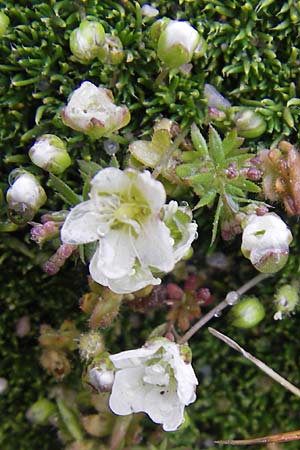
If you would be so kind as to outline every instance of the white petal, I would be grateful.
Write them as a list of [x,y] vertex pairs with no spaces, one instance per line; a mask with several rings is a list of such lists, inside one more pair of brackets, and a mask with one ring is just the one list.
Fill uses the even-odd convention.
[[167,272],[173,269],[175,262],[173,252],[173,240],[170,235],[170,231],[166,225],[156,217],[151,217],[142,224],[143,230],[135,240],[135,245],[138,257],[142,266],[151,266],[162,271]]
[[154,422],[162,424],[165,431],[174,431],[184,422],[184,405],[180,402],[176,392],[174,389],[170,389],[170,387],[152,386],[152,389],[145,393],[145,411]]
[[99,171],[94,177],[91,182],[92,187],[91,192],[91,199],[97,202],[97,198],[102,195],[113,194],[118,194],[129,190],[132,182],[125,172],[116,168],[110,167]]
[[120,230],[110,230],[104,238],[100,239],[99,246],[90,263],[90,272],[93,279],[97,282],[98,274],[102,277],[104,276],[108,279],[117,279],[125,276],[129,276],[132,271],[135,260],[135,252],[130,241],[127,230],[118,229]]
[[109,405],[114,414],[123,415],[131,414],[133,412],[140,412],[144,411],[145,405],[145,391],[150,388],[146,385],[143,385],[142,377],[145,369],[143,367],[137,367],[125,369],[116,372],[111,395],[109,401]]
[[166,200],[166,193],[164,187],[162,183],[152,178],[150,172],[146,171],[142,173],[139,173],[137,177],[135,182],[135,186],[139,189],[143,197],[145,198],[149,205],[153,214],[159,215],[160,211],[164,204]]
[[117,368],[121,369],[125,368],[134,367],[144,364],[145,361],[153,356],[160,346],[160,343],[155,345],[149,345],[149,347],[144,346],[142,348],[125,351],[112,355],[109,357],[115,366]]
[[144,268],[138,267],[139,268],[134,268],[130,274],[125,276],[121,278],[113,279],[109,279],[106,284],[113,292],[122,294],[131,293],[141,289],[149,285],[157,285],[161,283],[161,278],[154,278],[151,272],[148,268]]
[[186,225],[184,229],[181,229],[182,233],[183,233],[182,238],[174,247],[174,256],[175,262],[177,262],[183,258],[185,256],[189,249],[192,243],[195,239],[197,235],[197,224],[195,223],[190,223]]
[[97,230],[99,226],[102,221],[101,217],[94,208],[92,201],[86,201],[75,206],[69,213],[61,230],[61,238],[63,243],[74,244],[83,244],[92,242],[97,240],[99,237]]

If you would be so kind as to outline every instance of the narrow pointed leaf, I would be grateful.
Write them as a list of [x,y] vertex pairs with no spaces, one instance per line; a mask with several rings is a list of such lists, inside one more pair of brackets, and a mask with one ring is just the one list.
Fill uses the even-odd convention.
[[189,176],[189,181],[194,185],[202,184],[203,185],[212,184],[214,180],[214,177],[212,173],[208,172],[202,172],[204,173],[199,173],[190,177]]
[[244,138],[240,137],[237,136],[237,130],[233,130],[227,134],[223,141],[223,148],[225,156],[230,154],[233,151],[239,149],[239,148],[244,141]]
[[192,142],[198,153],[203,157],[207,157],[209,154],[208,155],[208,150],[206,142],[198,127],[197,127],[195,123],[193,123],[191,127],[191,136]]
[[80,196],[75,193],[69,186],[60,179],[54,175],[50,173],[50,183],[53,188],[58,192],[65,202],[72,206],[73,206],[81,202],[81,200]]
[[196,210],[202,207],[209,205],[213,203],[217,194],[217,191],[213,189],[208,191],[207,191],[193,209]]
[[223,202],[220,196],[219,199],[215,214],[213,224],[212,236],[210,245],[212,246],[216,238],[220,217],[222,210],[223,206]]
[[216,166],[221,166],[224,161],[225,157],[223,147],[222,141],[217,131],[211,126],[209,130],[209,152]]

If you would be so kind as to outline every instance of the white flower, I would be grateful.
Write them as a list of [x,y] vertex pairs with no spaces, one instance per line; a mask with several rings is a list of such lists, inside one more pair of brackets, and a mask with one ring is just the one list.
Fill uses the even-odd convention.
[[178,67],[191,61],[194,51],[198,45],[200,40],[200,35],[188,22],[182,21],[174,21],[169,22],[165,28],[161,33],[158,42],[158,56],[165,65],[169,67]]
[[60,174],[64,172],[66,168],[70,166],[71,160],[64,143],[61,139],[54,135],[50,134],[45,134],[38,138],[33,146],[29,149],[29,156],[32,162],[37,166],[52,173],[56,174]]
[[245,257],[249,258],[251,262],[257,270],[267,273],[274,273],[281,269],[287,261],[289,252],[289,245],[292,240],[292,235],[286,224],[279,216],[274,213],[268,213],[260,217],[253,213],[247,217],[244,227],[241,249]]
[[164,338],[158,338],[148,342],[143,348],[122,352],[109,357],[117,369],[110,399],[109,405],[113,412],[119,415],[126,415],[136,412],[146,412],[155,423],[162,423],[164,431],[175,431],[184,421],[184,407],[196,400],[195,388],[198,382],[190,362],[184,362],[184,353],[189,353],[189,348],[185,346],[180,346]]
[[6,198],[10,208],[16,211],[21,212],[22,209],[30,209],[35,212],[46,202],[47,198],[44,190],[38,181],[35,176],[28,172],[23,171],[19,173],[16,177],[11,187],[7,190]]
[[190,209],[187,205],[183,206],[178,206],[177,201],[172,201],[163,207],[164,211],[163,219],[166,224],[171,231],[171,235],[174,240],[174,246],[173,244],[175,262],[177,262],[183,258],[188,252],[190,248],[192,243],[197,237],[197,224],[191,221],[192,219],[192,213]]
[[151,284],[159,284],[161,280],[153,276],[153,272],[168,272],[172,270],[181,253],[185,253],[187,242],[192,241],[190,233],[182,239],[182,244],[175,244],[168,227],[160,217],[161,211],[165,203],[166,195],[163,185],[158,181],[152,179],[149,172],[140,172],[130,169],[124,171],[114,168],[107,168],[102,170],[93,178],[89,200],[78,205],[71,210],[61,230],[61,238],[64,243],[75,244],[85,244],[90,242],[99,241],[97,249],[91,260],[89,269],[92,277],[96,282],[108,287],[113,291],[120,294],[133,292]]
[[127,125],[130,120],[130,112],[126,106],[115,106],[114,99],[111,91],[107,89],[96,86],[90,82],[85,81],[72,94],[67,105],[63,109],[61,113],[62,119],[65,124],[73,129],[87,134],[93,138],[99,138],[103,136],[108,136],[113,132]]

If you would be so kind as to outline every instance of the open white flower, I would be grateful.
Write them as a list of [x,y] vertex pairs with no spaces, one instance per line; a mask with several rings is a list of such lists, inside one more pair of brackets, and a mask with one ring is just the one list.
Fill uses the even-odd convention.
[[109,402],[109,406],[115,414],[126,415],[136,412],[146,412],[154,422],[162,424],[165,431],[175,431],[184,421],[184,407],[196,400],[195,388],[198,382],[190,362],[190,349],[185,345],[180,346],[164,338],[155,338],[140,349],[125,351],[109,357],[117,369]]
[[114,99],[111,91],[107,89],[96,86],[90,82],[85,81],[72,94],[67,105],[62,109],[61,116],[64,123],[73,129],[87,134],[94,139],[106,136],[127,125],[130,120],[130,112],[126,106],[118,106],[114,104]]
[[[152,178],[149,172],[140,172],[130,169],[124,171],[114,168],[107,168],[102,170],[92,179],[91,186],[90,199],[74,207],[69,214],[61,230],[61,238],[63,242],[76,245],[99,241],[97,249],[91,260],[89,269],[92,277],[96,282],[108,287],[116,293],[129,293],[140,289],[150,284],[159,284],[161,280],[153,276],[153,272],[168,272],[172,270],[178,259],[178,251],[168,227],[159,216],[166,200],[166,194],[162,183]],[[184,247],[188,246],[184,238]],[[192,240],[190,235],[188,242]]]
[[262,216],[258,216],[254,214],[249,215],[245,221],[241,249],[245,257],[249,259],[256,269],[265,273],[273,273],[279,271],[285,264],[288,258],[289,252],[289,245],[293,238],[291,233],[284,221],[280,217],[274,213],[268,213]]

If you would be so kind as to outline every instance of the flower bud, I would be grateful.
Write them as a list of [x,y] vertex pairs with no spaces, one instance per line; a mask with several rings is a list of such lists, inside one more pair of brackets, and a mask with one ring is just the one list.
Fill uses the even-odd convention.
[[88,81],[84,81],[72,94],[67,105],[63,109],[61,114],[64,124],[75,130],[80,131],[95,139],[105,136],[107,137],[112,133],[125,126],[130,122],[130,112],[126,106],[115,106],[114,99],[110,90],[96,86]]
[[122,299],[122,295],[117,295],[119,296],[113,299],[108,299],[100,298],[96,304],[94,309],[90,317],[89,324],[92,329],[99,328],[105,328],[109,326],[117,315],[119,311],[120,306]]
[[200,40],[200,35],[188,22],[180,21],[170,21],[160,35],[158,42],[158,48],[157,52],[160,59],[167,67],[174,68],[190,62],[193,56],[194,51],[198,45]]
[[50,134],[46,134],[38,138],[34,145],[30,148],[29,152],[29,156],[32,162],[37,166],[45,170],[55,174],[62,174],[71,163],[71,160],[64,143],[61,139],[54,135]]
[[79,343],[79,347],[80,355],[82,359],[89,360],[90,358],[94,358],[101,354],[104,350],[104,342],[103,337],[99,332],[95,331],[91,331],[88,333],[82,334],[80,337]]
[[101,60],[105,63],[115,65],[119,64],[123,61],[125,54],[123,48],[123,46],[121,40],[116,36],[114,36],[109,34],[105,34],[105,41],[103,47],[103,53],[101,56]]
[[5,14],[6,13],[0,12],[0,37],[4,36],[6,32],[8,26],[10,22],[10,21],[9,17]]
[[221,94],[219,92],[215,87],[207,83],[204,86],[204,95],[207,101],[208,107],[211,108],[215,108],[223,110],[226,109],[230,108],[231,106],[230,102]]
[[265,316],[265,310],[263,306],[260,302],[256,297],[247,297],[239,302],[239,303],[233,306],[231,312],[233,318],[232,325],[239,328],[250,328],[255,326],[262,321]]
[[105,41],[105,32],[103,26],[99,22],[93,21],[84,20],[79,27],[72,31],[70,38],[70,47],[71,51],[76,58],[82,63],[89,63],[96,58],[103,56],[103,45]]
[[111,434],[114,417],[111,413],[102,413],[98,414],[92,414],[81,417],[81,423],[88,434],[92,436],[99,437],[103,437],[107,436]]
[[107,361],[103,360],[94,367],[88,371],[88,378],[89,384],[93,386],[96,390],[102,392],[106,392],[110,391],[114,381],[114,372],[113,367],[111,363],[107,357]]
[[37,180],[35,176],[28,172],[22,171],[17,171],[11,175],[17,174],[10,188],[8,189],[6,198],[8,203],[11,220],[16,223],[25,223],[33,218],[38,209],[46,202],[47,198],[44,190]]
[[292,240],[292,234],[281,218],[274,213],[268,213],[262,216],[252,214],[248,216],[243,225],[244,230],[243,233],[241,250],[245,257],[249,259],[256,269],[264,273],[274,273],[278,271],[284,266],[287,261],[289,252],[289,245]]
[[280,287],[277,292],[275,296],[275,304],[276,312],[274,316],[274,320],[281,320],[284,315],[288,315],[294,311],[297,305],[299,300],[298,292],[297,287],[287,284]]
[[42,425],[46,424],[49,418],[57,412],[56,405],[49,400],[45,398],[42,398],[37,401],[27,410],[26,414],[26,418],[32,423]]
[[242,110],[236,114],[235,119],[235,123],[238,133],[238,135],[247,138],[256,138],[260,136],[265,132],[266,128],[266,122],[263,117],[259,114],[252,110]]

